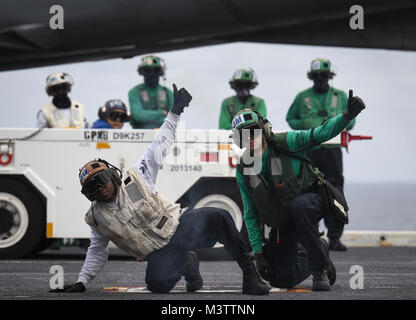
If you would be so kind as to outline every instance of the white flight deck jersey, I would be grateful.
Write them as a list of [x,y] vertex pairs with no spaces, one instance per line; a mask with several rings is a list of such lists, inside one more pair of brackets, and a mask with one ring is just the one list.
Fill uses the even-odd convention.
[[81,103],[75,101],[71,101],[71,106],[66,109],[60,109],[55,106],[52,102],[46,106],[42,108],[38,113],[38,127],[61,128],[74,128],[81,129],[86,127],[85,114],[83,106]]

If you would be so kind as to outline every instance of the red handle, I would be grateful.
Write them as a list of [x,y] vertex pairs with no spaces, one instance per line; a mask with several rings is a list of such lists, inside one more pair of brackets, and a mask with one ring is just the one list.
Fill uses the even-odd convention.
[[233,157],[229,157],[228,160],[229,160],[229,164],[232,168],[236,168],[236,166],[233,162]]
[[343,131],[341,134],[341,146],[346,148],[347,152],[348,150],[348,145],[350,141],[355,140],[370,140],[374,138],[372,136],[358,135],[353,135],[351,134],[347,131]]

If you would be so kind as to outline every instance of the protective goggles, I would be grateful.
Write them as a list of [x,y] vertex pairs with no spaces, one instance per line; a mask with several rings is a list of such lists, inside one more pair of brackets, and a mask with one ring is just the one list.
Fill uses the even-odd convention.
[[88,196],[92,196],[98,192],[98,188],[107,186],[111,180],[113,174],[113,170],[111,169],[107,169],[109,170],[103,170],[97,173],[87,180],[85,183],[82,187],[81,192],[86,195]]
[[319,80],[317,79],[325,80],[329,79],[330,75],[328,72],[313,72],[311,75],[312,79],[314,79]]
[[248,81],[234,81],[234,87],[237,88],[246,89],[250,89],[252,87],[252,83]]
[[69,92],[71,88],[70,84],[66,83],[62,83],[64,84],[60,84],[52,86],[48,88],[48,93],[52,95],[56,95],[56,94],[65,92],[65,93]]
[[128,115],[124,112],[115,111],[111,111],[108,116],[109,120],[116,122],[118,118],[120,121],[121,122],[126,122],[128,118]]
[[161,67],[142,67],[141,70],[143,74],[148,75],[160,75],[162,74],[162,70]]
[[258,136],[261,135],[262,131],[262,126],[259,124],[254,124],[251,126],[246,127],[239,129],[233,129],[233,134],[232,136],[234,141],[236,145],[242,148],[244,143],[243,142],[247,143],[249,142],[248,138],[253,139]]

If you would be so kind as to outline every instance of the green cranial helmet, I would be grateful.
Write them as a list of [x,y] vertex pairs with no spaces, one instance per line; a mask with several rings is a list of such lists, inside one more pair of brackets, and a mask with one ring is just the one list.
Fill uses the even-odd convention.
[[237,146],[242,147],[243,134],[242,136],[243,129],[251,130],[247,132],[250,136],[254,136],[253,129],[258,129],[262,130],[266,121],[260,114],[249,109],[244,109],[239,112],[235,116],[232,121],[232,135],[233,139]]
[[259,114],[249,109],[244,109],[242,110],[236,114],[232,121],[232,130],[240,130],[244,128],[255,126],[257,125],[260,128],[261,125],[263,120]]
[[138,71],[140,75],[142,75],[144,70],[146,69],[150,69],[157,70],[159,75],[161,76],[165,75],[166,67],[166,65],[163,59],[159,57],[153,55],[149,55],[142,58],[140,63],[138,67]]
[[247,82],[245,83],[250,83],[250,89],[254,89],[258,84],[257,76],[256,75],[253,69],[249,68],[245,68],[243,69],[239,69],[235,71],[232,77],[229,82],[232,88],[235,89],[235,85],[238,83]]
[[333,69],[331,63],[328,59],[322,58],[315,58],[311,63],[310,68],[307,73],[308,78],[312,80],[312,75],[315,73],[321,73],[326,72],[329,74],[329,78],[332,79],[336,74]]

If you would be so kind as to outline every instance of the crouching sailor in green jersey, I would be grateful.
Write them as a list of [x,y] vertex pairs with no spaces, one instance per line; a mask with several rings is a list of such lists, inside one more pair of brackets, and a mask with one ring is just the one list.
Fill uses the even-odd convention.
[[[347,109],[314,129],[294,131],[274,134],[271,130],[271,124],[259,114],[250,110],[242,110],[232,121],[234,142],[241,148],[247,148],[241,158],[236,170],[236,178],[242,197],[244,208],[244,217],[250,242],[255,258],[257,268],[261,276],[274,287],[291,288],[313,274],[313,291],[328,291],[336,279],[336,269],[329,256],[328,243],[319,236],[319,222],[323,216],[323,206],[321,197],[315,192],[314,185],[317,176],[322,176],[318,169],[312,167],[306,162],[300,159],[304,154],[336,136],[366,107],[360,97],[353,97],[351,89]],[[268,242],[263,247],[260,223],[272,227]]]

